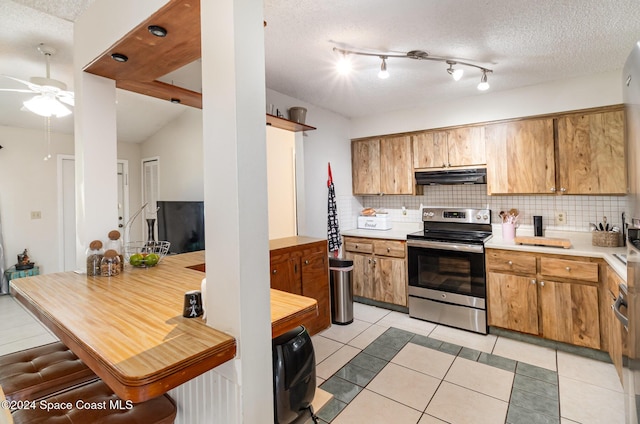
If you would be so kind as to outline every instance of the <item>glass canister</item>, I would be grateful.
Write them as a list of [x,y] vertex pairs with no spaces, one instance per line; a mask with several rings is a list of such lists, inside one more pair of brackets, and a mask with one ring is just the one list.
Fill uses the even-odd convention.
[[104,253],[104,257],[102,259],[100,268],[102,276],[115,276],[121,274],[121,264],[120,257],[115,250],[109,249]]
[[124,263],[124,258],[123,254],[124,252],[123,245],[120,232],[117,230],[113,230],[108,233],[108,240],[105,247],[106,250],[112,250],[116,251],[120,259],[120,267],[121,265],[120,271],[123,271]]
[[87,276],[101,276],[101,262],[103,258],[104,254],[103,245],[100,240],[95,240],[90,243],[89,247],[86,252],[86,256]]

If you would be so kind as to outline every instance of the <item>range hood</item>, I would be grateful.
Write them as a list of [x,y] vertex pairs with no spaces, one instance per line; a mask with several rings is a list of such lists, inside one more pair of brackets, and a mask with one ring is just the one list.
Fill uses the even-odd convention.
[[428,171],[419,171],[415,172],[415,177],[417,185],[430,185],[439,184],[443,185],[464,184],[486,184],[486,168],[477,168],[475,169],[440,170]]

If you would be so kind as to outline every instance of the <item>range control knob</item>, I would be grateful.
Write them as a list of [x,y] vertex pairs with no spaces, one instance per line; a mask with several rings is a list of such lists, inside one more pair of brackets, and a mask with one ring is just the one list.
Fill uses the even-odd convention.
[[483,218],[485,221],[489,219],[489,216],[485,214],[483,217]]
[[481,220],[482,218],[483,217],[479,214],[477,215],[476,216],[476,220]]

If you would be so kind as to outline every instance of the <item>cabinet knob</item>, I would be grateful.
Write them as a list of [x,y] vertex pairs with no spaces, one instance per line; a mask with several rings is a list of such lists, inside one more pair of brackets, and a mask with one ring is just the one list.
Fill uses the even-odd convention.
[[442,167],[445,168],[446,166],[446,164],[444,163],[442,163]]
[[566,269],[566,271],[569,271],[567,272],[571,271],[571,267],[568,266],[564,269]]
[[544,281],[541,281],[540,284],[541,287],[544,287],[545,285]]
[[387,250],[387,253],[389,253],[391,249],[389,247],[385,250]]
[[274,274],[278,273],[277,272],[277,270],[275,269],[271,272]]
[[304,264],[305,262],[305,265],[307,265],[309,264],[309,260],[305,260]]
[[552,192],[556,192],[556,188],[555,187],[551,187],[550,190]]
[[373,263],[374,265],[378,262],[377,261],[376,259],[373,259]]
[[358,248],[358,244],[356,244],[355,246],[356,250]]
[[372,260],[370,259],[369,258],[368,263],[371,264]]
[[449,164],[446,166],[451,167],[451,163],[447,163]]
[[513,264],[513,263],[510,259],[508,262],[509,267],[510,266],[514,265]]
[[563,193],[567,191],[567,189],[563,187],[561,187],[560,191]]
[[535,285],[536,284],[536,280],[534,279],[533,278],[530,282],[530,283]]

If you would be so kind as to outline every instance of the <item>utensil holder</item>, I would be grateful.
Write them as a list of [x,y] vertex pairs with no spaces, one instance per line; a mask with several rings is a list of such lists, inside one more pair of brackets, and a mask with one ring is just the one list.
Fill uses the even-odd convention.
[[600,231],[592,231],[592,245],[602,247],[617,247],[622,245],[622,232]]
[[515,224],[513,223],[502,223],[502,237],[504,241],[513,241],[515,237]]

